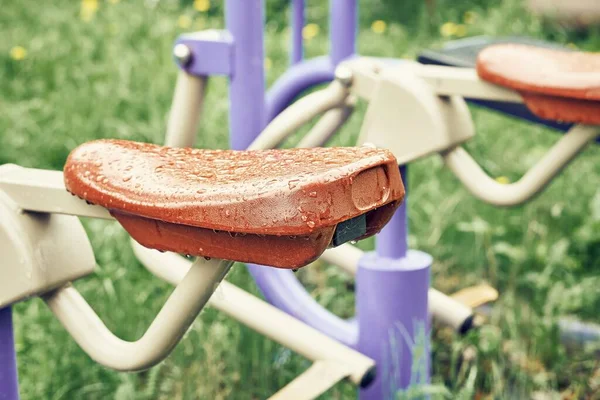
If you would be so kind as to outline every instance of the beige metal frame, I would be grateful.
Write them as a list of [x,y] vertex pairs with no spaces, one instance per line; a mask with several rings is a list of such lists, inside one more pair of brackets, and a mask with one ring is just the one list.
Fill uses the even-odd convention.
[[[344,63],[344,67],[351,69],[353,74],[353,85],[350,90],[353,94],[371,101],[359,140],[390,149],[401,163],[409,162],[430,154],[439,153],[449,168],[472,194],[485,202],[499,206],[514,206],[523,204],[537,194],[573,160],[583,149],[600,135],[600,126],[576,125],[559,140],[536,165],[531,168],[518,182],[502,185],[486,174],[460,144],[474,136],[474,129],[469,112],[464,103],[463,98],[519,103],[524,102],[518,93],[481,80],[473,69],[432,66],[409,62],[387,67],[379,59],[359,58]],[[397,132],[411,132],[409,136]]]
[[[3,291],[0,295],[0,303],[7,305],[31,296],[41,296],[58,319],[79,345],[92,359],[110,368],[122,371],[135,371],[149,368],[166,358],[208,301],[215,307],[251,328],[312,360],[315,364],[277,394],[275,398],[313,399],[346,377],[358,385],[366,384],[373,376],[375,365],[373,360],[325,335],[233,285],[222,280],[232,265],[231,261],[213,259],[208,261],[201,258],[193,263],[175,254],[149,250],[134,242],[134,253],[146,267],[162,278],[177,285],[175,289],[142,338],[134,342],[128,342],[114,336],[70,282],[91,273],[95,264],[91,247],[77,216],[83,217],[112,218],[107,211],[68,194],[64,186],[61,172],[32,169],[10,165],[0,167],[0,238],[7,233],[20,241],[4,241],[0,247],[6,260],[30,259],[35,247],[47,244],[44,256],[28,263],[28,269],[35,277],[45,271],[47,280],[32,280],[26,273],[20,281],[28,280],[28,287],[18,286],[19,279],[9,276],[10,271],[22,271],[7,264],[0,271],[4,282],[15,288],[13,292]],[[20,217],[41,219],[42,225],[25,230],[13,222]],[[210,297],[219,285],[219,295]],[[3,203],[10,204],[5,213]]]
[[[37,274],[27,285],[16,286],[16,291],[1,290],[0,304],[7,305],[29,296],[40,295],[81,347],[94,359],[111,368],[128,371],[148,368],[166,357],[207,302],[255,330],[314,361],[314,365],[272,398],[314,398],[345,377],[361,385],[373,373],[374,361],[330,338],[259,299],[222,280],[233,263],[222,260],[201,260],[191,263],[178,255],[151,251],[134,242],[135,255],[153,273],[177,286],[143,337],[135,342],[126,342],[113,335],[69,282],[93,271],[93,254],[81,225],[74,216],[111,219],[110,214],[103,208],[90,205],[68,194],[64,187],[62,173],[5,165],[0,167],[0,238],[6,238],[1,247],[8,260],[24,260],[23,276],[13,279],[6,268],[2,268],[3,282],[18,282]],[[459,179],[477,196],[493,204],[506,205],[520,204],[538,192],[588,144],[600,134],[600,127],[576,126],[558,142],[544,158],[516,184],[500,185],[485,174],[459,145],[475,134],[463,97],[515,102],[521,101],[518,94],[481,81],[472,70],[421,66],[411,63],[389,67],[369,58],[359,58],[346,63],[338,69],[336,80],[327,88],[307,96],[280,114],[251,145],[252,149],[275,147],[298,128],[320,114],[326,113],[299,145],[304,146],[322,145],[350,116],[357,96],[370,100],[370,105],[361,134],[361,141],[391,148],[402,164],[433,153],[439,153]],[[167,144],[173,146],[193,146],[206,80],[180,72],[167,131]],[[434,316],[454,327],[473,311],[460,302],[432,289],[429,294]],[[354,246],[345,245],[325,252],[323,258],[354,274],[362,252]],[[44,241],[59,244],[43,247],[44,256],[32,257],[34,247]],[[409,142],[394,132],[407,128],[413,133]],[[210,297],[219,284],[222,290],[219,296]],[[62,243],[80,243],[68,249]]]

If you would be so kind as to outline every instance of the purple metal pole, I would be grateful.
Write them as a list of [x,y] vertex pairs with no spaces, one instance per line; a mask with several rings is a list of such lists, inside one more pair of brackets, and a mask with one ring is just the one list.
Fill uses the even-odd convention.
[[19,395],[17,369],[16,354],[14,344],[14,340],[11,307],[0,309],[0,400],[19,400]]
[[356,50],[357,21],[358,15],[357,0],[330,0],[330,54],[334,65],[354,54]]
[[376,361],[377,369],[376,377],[370,386],[360,391],[360,400],[396,399],[395,393],[414,385],[429,383],[430,368],[428,314],[428,296],[431,255],[410,249],[404,258],[395,260],[383,258],[375,253],[368,253],[360,260],[356,280],[356,300],[359,329],[358,350]]
[[[405,257],[408,249],[408,245],[407,240],[408,236],[407,215],[407,205],[408,197],[407,195],[403,203],[398,209],[388,224],[381,231],[376,238],[376,250],[378,255],[383,258],[398,259]],[[401,166],[400,170],[405,188],[407,190],[407,170],[406,166]]]
[[292,0],[291,15],[291,29],[292,33],[291,38],[292,42],[291,47],[292,49],[290,61],[292,65],[296,64],[302,61],[303,57],[303,39],[302,32],[305,20],[304,15],[305,4],[304,0]]
[[[398,209],[392,219],[376,238],[376,252],[366,255],[360,260],[357,275],[357,309],[359,329],[358,350],[376,360],[378,369],[376,378],[372,385],[360,392],[361,400],[394,398],[394,393],[417,384],[429,383],[430,371],[428,296],[430,269],[432,257],[425,253],[408,250],[407,239],[408,235],[406,197],[403,205]],[[405,187],[408,187],[406,166],[401,166],[400,170]]]
[[265,122],[264,107],[265,82],[264,77],[264,46],[263,41],[264,19],[264,5],[263,0],[226,0],[225,7],[225,16],[227,29],[234,37],[234,52],[233,73],[230,79],[229,92],[230,107],[229,116],[230,142],[231,148],[237,150],[246,149],[263,128]]

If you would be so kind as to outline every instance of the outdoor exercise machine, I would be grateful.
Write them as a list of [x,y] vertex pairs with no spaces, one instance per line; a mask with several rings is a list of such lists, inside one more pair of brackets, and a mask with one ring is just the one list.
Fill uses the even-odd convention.
[[[303,1],[292,1],[292,66],[265,94],[263,33],[264,25],[264,5],[262,0],[230,0],[225,2],[226,30],[211,30],[182,35],[175,44],[173,54],[180,68],[166,134],[166,145],[176,147],[194,147],[207,78],[216,75],[229,76],[229,116],[230,144],[233,149],[261,149],[275,147],[298,128],[322,112],[326,114],[300,142],[300,147],[311,147],[322,144],[343,124],[352,111],[354,96],[350,94],[351,76],[345,74],[349,69],[336,69],[336,65],[354,54],[356,27],[356,1],[340,0],[331,1],[331,55],[302,62]],[[365,255],[357,248],[345,246],[341,252],[326,252],[326,259],[357,273],[357,318],[346,321],[325,310],[306,291],[290,270],[278,270],[272,273],[264,266],[250,263],[248,267],[266,299],[278,308],[316,328],[330,337],[358,350],[376,361],[379,372],[370,388],[361,389],[361,398],[378,399],[392,397],[397,390],[429,382],[429,313],[463,333],[473,325],[474,313],[464,302],[473,305],[495,299],[496,292],[489,287],[471,303],[469,293],[460,293],[462,302],[429,288],[429,277],[432,258],[428,254],[407,248],[406,211],[401,205],[390,225],[378,238],[378,252]],[[293,104],[295,99],[306,90],[331,81],[324,97],[309,96]],[[153,273],[168,280],[168,266],[146,265]],[[146,251],[136,246],[138,253]]]
[[[10,305],[33,296],[40,296],[82,349],[93,359],[103,365],[121,371],[136,371],[148,368],[163,360],[179,341],[220,284],[223,292],[210,300],[212,305],[252,328],[315,361],[311,368],[277,394],[274,398],[313,398],[345,377],[364,387],[373,381],[375,362],[230,284],[221,281],[235,261],[258,262],[284,268],[299,268],[316,259],[326,247],[370,236],[379,231],[403,200],[404,190],[395,159],[390,152],[369,147],[246,151],[182,149],[118,140],[101,140],[84,144],[71,152],[63,172],[32,169],[9,164],[0,166],[0,251],[4,258],[0,266],[0,399],[18,399],[18,390]],[[94,253],[78,217],[116,219],[139,244],[137,255],[148,265],[165,265],[174,270],[169,279],[178,285],[144,335],[136,342],[126,342],[113,335],[70,282],[93,273],[95,265]],[[192,264],[175,253],[162,254],[156,250],[199,256]]]
[[[259,149],[277,147],[301,126],[318,116],[323,116],[299,143],[299,147],[322,146],[349,117],[357,96],[370,102],[358,141],[392,149],[405,175],[405,165],[421,157],[440,153],[448,166],[468,189],[484,201],[501,206],[522,204],[538,193],[588,144],[599,135],[596,121],[598,98],[570,91],[580,78],[571,73],[560,87],[547,90],[548,82],[565,70],[564,63],[571,63],[564,55],[534,51],[531,55],[517,48],[506,55],[536,69],[541,60],[555,75],[542,82],[530,81],[531,74],[510,72],[509,78],[521,77],[523,86],[516,86],[507,81],[478,76],[475,70],[429,66],[410,61],[360,57],[355,54],[357,7],[356,0],[330,0],[330,54],[303,61],[301,28],[304,24],[304,1],[291,1],[291,66],[265,94],[263,62],[263,0],[234,1],[225,2],[226,30],[214,30],[182,35],[174,45],[174,55],[180,69],[166,141],[169,146],[192,147],[197,133],[197,122],[207,76],[224,75],[230,77],[230,140],[233,149]],[[384,398],[412,384],[429,382],[428,321],[430,313],[463,332],[471,326],[474,314],[469,307],[429,288],[429,268],[433,258],[422,252],[408,249],[405,204],[378,237],[375,252],[366,253],[348,244],[326,251],[321,258],[356,275],[356,318],[343,320],[321,307],[306,291],[291,271],[271,269],[256,265],[248,266],[262,292],[269,302],[339,341],[355,348],[376,360],[380,371],[374,385],[360,392],[363,398]],[[488,176],[460,145],[474,137],[475,131],[465,99],[491,102],[522,113],[537,121],[543,116],[545,124],[571,129],[548,154],[518,182],[504,186]],[[328,87],[296,100],[307,90],[331,81]],[[495,291],[484,292],[483,301],[494,300]],[[596,60],[595,56],[584,54],[585,61]],[[159,277],[167,272],[154,269]],[[486,71],[486,63],[479,71]]]

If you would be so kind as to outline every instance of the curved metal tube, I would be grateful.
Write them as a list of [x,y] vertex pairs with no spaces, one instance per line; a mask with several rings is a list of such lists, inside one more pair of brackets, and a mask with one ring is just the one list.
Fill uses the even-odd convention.
[[324,114],[314,126],[300,141],[296,147],[302,148],[319,147],[324,145],[343,125],[353,113],[356,102],[356,97],[350,95],[346,100],[343,106],[329,110]]
[[340,106],[345,100],[348,95],[348,89],[338,82],[334,80],[327,88],[310,94],[302,98],[279,114],[261,133],[251,144],[247,150],[275,148],[288,136],[300,127],[318,115],[332,109]]
[[[273,306],[230,283],[224,281],[210,301],[210,305],[222,312],[232,317],[241,323],[313,361],[324,360],[339,362],[347,368],[350,379],[357,384],[361,384],[370,373],[374,365],[374,361],[358,352],[349,348]],[[161,253],[145,248],[137,243],[132,241],[134,252],[136,256],[152,274],[175,285],[179,284],[190,268],[191,262],[174,253]]]
[[247,265],[257,285],[261,290],[265,298],[270,304],[313,327],[330,337],[348,346],[355,348],[358,340],[358,327],[355,320],[345,320],[337,316],[319,304],[306,290],[292,271],[251,264]]
[[519,181],[509,184],[502,184],[487,175],[470,155],[461,147],[456,147],[441,154],[446,164],[466,188],[474,195],[485,202],[498,206],[513,206],[522,204],[536,195],[592,141],[600,134],[600,127],[593,126],[577,125],[566,134],[547,152],[545,156],[524,175]]
[[110,368],[121,371],[139,371],[152,367],[166,358],[185,333],[211,296],[232,265],[232,261],[200,259],[194,263],[181,282],[172,293],[148,329],[141,338],[134,342],[125,341],[115,336],[105,325],[77,290],[69,284],[48,294],[43,297],[50,309],[82,349],[95,361]]
[[292,66],[274,83],[267,93],[265,101],[265,111],[266,121],[269,122],[292,103],[294,99],[304,91],[314,86],[333,80],[334,76],[334,66],[328,56],[323,56],[308,60]]

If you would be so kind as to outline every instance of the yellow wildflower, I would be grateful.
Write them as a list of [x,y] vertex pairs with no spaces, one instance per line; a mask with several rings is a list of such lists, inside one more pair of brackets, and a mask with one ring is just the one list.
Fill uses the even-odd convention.
[[458,24],[457,26],[456,24],[456,30],[455,35],[458,37],[462,37],[466,36],[467,32],[467,28],[466,25],[462,24]]
[[377,34],[381,34],[385,32],[387,28],[387,25],[385,21],[381,20],[377,20],[372,23],[371,28],[372,31]]
[[472,11],[466,11],[463,16],[463,19],[464,23],[470,25],[475,23],[478,17],[478,15],[476,12]]
[[272,66],[272,60],[268,57],[267,56],[264,60],[264,66],[265,70],[270,70]]
[[201,12],[205,12],[209,10],[211,5],[210,4],[210,0],[194,0],[194,7],[197,11]]
[[80,18],[86,22],[90,22],[93,18],[98,10],[99,5],[97,0],[82,0],[80,10]]
[[24,59],[27,55],[27,51],[24,47],[20,46],[16,46],[11,49],[9,54],[12,60],[19,61]]
[[449,37],[455,35],[457,31],[457,26],[455,23],[451,22],[445,22],[440,28],[440,32],[443,37]]
[[504,184],[508,184],[510,183],[510,179],[508,177],[504,176],[499,176],[495,179],[497,183]]
[[189,16],[185,15],[180,15],[177,21],[178,28],[179,27],[183,29],[186,29],[190,27],[192,23],[192,19]]
[[119,3],[121,1],[119,0],[108,0],[109,3],[114,5],[115,4]]
[[313,23],[312,23],[305,25],[302,31],[302,35],[305,40],[309,40],[313,38],[318,35],[320,29],[318,25]]

